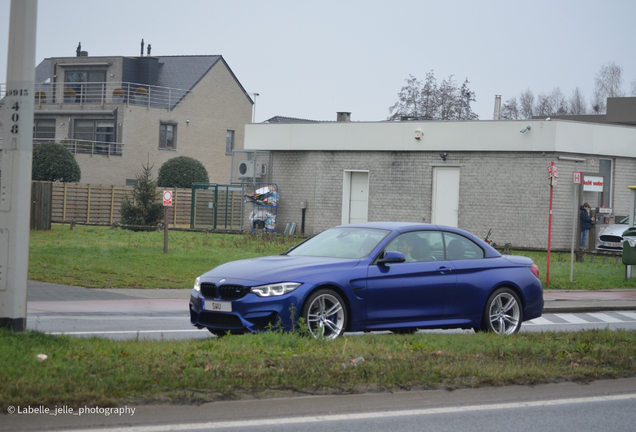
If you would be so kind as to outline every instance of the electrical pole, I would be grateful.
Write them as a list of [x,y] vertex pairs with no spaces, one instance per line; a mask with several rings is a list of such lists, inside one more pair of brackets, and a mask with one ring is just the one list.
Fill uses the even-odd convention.
[[26,329],[26,311],[30,220],[31,182],[34,105],[35,54],[37,10],[37,0],[11,0],[6,89],[3,112],[3,140],[0,188],[0,326],[19,331]]

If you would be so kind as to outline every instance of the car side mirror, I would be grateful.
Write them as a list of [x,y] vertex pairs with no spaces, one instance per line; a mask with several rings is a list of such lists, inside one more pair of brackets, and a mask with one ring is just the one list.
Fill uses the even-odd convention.
[[401,252],[397,251],[384,251],[381,257],[375,262],[379,265],[382,265],[390,263],[399,263],[405,261],[405,257]]

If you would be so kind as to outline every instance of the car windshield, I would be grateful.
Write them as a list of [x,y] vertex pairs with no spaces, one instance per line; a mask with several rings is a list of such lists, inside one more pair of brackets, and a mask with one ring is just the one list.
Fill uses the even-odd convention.
[[336,227],[325,231],[313,237],[287,253],[287,255],[294,256],[310,256],[344,258],[361,258],[369,255],[373,250],[390,232],[386,230],[361,228]]

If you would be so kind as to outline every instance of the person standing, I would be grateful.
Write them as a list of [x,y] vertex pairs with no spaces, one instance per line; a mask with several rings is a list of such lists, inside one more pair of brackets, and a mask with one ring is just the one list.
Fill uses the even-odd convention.
[[594,218],[589,216],[589,211],[590,207],[587,202],[580,206],[580,225],[582,233],[581,242],[580,246],[583,248],[585,247],[588,233],[592,226],[594,222]]

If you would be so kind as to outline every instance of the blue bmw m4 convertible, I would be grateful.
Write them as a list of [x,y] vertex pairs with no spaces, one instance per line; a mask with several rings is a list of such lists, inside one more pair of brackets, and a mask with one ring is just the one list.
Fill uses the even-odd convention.
[[463,230],[438,225],[388,222],[337,226],[327,230],[303,242],[281,255],[242,260],[223,264],[196,278],[189,305],[192,324],[216,334],[256,332],[280,325],[287,329],[296,328],[301,317],[315,337],[336,338],[346,332],[389,330],[396,333],[410,333],[424,328],[470,329],[509,334],[517,332],[523,322],[541,316],[544,303],[538,268],[530,258],[519,256],[504,256],[482,240]]

